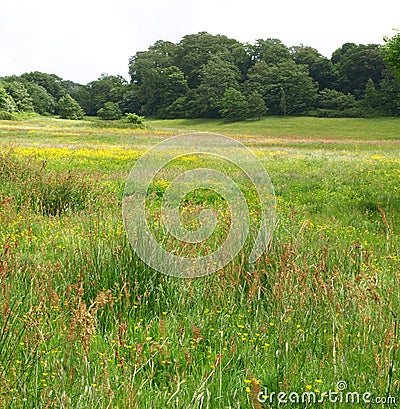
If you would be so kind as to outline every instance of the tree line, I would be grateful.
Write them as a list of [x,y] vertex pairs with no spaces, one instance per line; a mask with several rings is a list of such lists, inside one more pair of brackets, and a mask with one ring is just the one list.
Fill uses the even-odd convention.
[[400,116],[400,83],[396,75],[399,65],[399,34],[390,39],[385,39],[386,45],[345,43],[333,53],[330,59],[319,53],[316,49],[304,45],[288,47],[277,39],[258,40],[253,44],[245,44],[223,35],[212,35],[206,32],[184,36],[180,42],[158,41],[145,51],[138,52],[129,59],[129,82],[122,77],[104,74],[96,80],[84,85],[64,80],[56,75],[38,72],[25,73],[20,76],[8,76],[0,79],[0,117],[6,117],[16,111],[25,112],[33,111],[43,115],[57,114],[64,118],[79,119],[85,115],[98,116],[104,119],[118,119],[128,112],[152,117],[165,118],[217,118],[221,117],[239,120],[267,115],[309,115],[335,117],[353,117],[377,115]]

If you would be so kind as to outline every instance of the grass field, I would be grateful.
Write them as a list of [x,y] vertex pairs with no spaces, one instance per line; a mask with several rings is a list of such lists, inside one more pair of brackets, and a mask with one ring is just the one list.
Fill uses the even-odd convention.
[[[69,121],[52,118],[31,118],[21,121],[0,121],[0,408],[257,408],[277,407],[277,393],[292,393],[322,400],[316,403],[288,402],[279,407],[298,408],[310,407],[333,408],[398,407],[400,401],[399,356],[400,272],[400,119],[271,118],[240,123],[182,120],[148,121],[148,129],[129,129],[119,124],[102,124],[93,120]],[[213,132],[232,136],[253,150],[270,175],[276,194],[278,222],[269,251],[253,265],[246,259],[247,244],[231,264],[216,273],[196,279],[178,279],[153,271],[134,254],[127,239],[120,210],[125,183],[132,166],[149,148],[168,137],[191,130]],[[345,403],[347,392],[370,393],[371,404],[364,401]],[[163,195],[166,186],[159,181],[155,195]],[[333,394],[340,401],[335,403],[325,392]],[[200,196],[200,201],[207,202],[207,196]]]

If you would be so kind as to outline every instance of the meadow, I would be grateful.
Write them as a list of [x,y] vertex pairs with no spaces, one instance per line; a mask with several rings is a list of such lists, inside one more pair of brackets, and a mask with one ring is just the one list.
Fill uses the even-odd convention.
[[[215,120],[179,120],[147,121],[147,129],[132,129],[122,123],[87,119],[79,121],[34,117],[18,121],[0,121],[0,408],[158,408],[276,408],[278,392],[317,397],[319,403],[288,402],[279,406],[290,408],[310,407],[335,408],[398,407],[400,400],[399,358],[400,270],[400,118],[351,119],[297,118],[273,117],[238,123]],[[248,243],[232,262],[212,275],[189,279],[175,278],[150,269],[133,251],[126,236],[121,213],[124,186],[132,166],[151,147],[168,137],[190,131],[215,132],[233,137],[252,149],[269,173],[276,195],[277,224],[268,252],[253,265],[247,260]],[[370,393],[370,403],[339,401],[347,392]],[[161,179],[154,184],[154,197],[162,197],[169,182]],[[196,200],[205,206],[217,204],[202,192]],[[250,208],[258,208],[250,192],[247,196]],[[329,399],[329,393],[338,394],[336,403]],[[174,170],[182,170],[185,164],[177,163]]]

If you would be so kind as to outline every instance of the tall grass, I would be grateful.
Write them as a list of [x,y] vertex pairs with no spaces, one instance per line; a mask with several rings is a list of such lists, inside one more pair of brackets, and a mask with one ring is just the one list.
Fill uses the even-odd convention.
[[[84,172],[70,169],[69,156],[54,156],[46,161],[14,151],[1,154],[0,181],[0,408],[264,408],[270,405],[259,403],[256,396],[266,388],[270,392],[313,392],[319,396],[324,391],[335,390],[339,381],[347,381],[347,391],[369,392],[376,397],[399,396],[400,383],[398,373],[400,286],[398,155],[397,147],[376,151],[373,145],[361,152],[335,150],[335,146],[311,148],[281,145],[263,148],[258,152],[273,181],[277,195],[279,223],[269,250],[256,264],[249,264],[247,247],[225,268],[210,276],[184,280],[164,275],[152,270],[135,255],[128,243],[121,219],[121,199],[124,181],[135,159],[128,157],[122,167],[120,157],[113,159],[111,150],[106,174],[92,177],[101,171],[100,162],[88,160]],[[288,403],[285,407],[364,408],[366,404],[331,403],[326,400],[319,405]],[[198,192],[185,206],[221,204]],[[125,135],[115,130],[106,137],[117,143]],[[153,187],[158,198],[166,187],[156,183]],[[28,145],[31,135],[27,133],[23,140]],[[91,139],[82,135],[82,145]],[[100,141],[88,149],[98,149]],[[45,146],[46,152],[58,146]]]
[[47,170],[47,162],[44,160],[39,160],[33,156],[25,158],[17,158],[13,153],[11,149],[0,154],[0,179],[2,183],[3,193],[13,198],[18,208],[27,204],[31,206],[32,210],[39,212],[45,215],[51,215],[55,216],[68,211],[82,210],[90,201],[90,186],[81,174],[67,171],[61,172],[51,172]]

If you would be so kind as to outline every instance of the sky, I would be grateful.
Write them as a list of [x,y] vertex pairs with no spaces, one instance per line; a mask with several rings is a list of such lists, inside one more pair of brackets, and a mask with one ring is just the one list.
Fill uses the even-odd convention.
[[353,42],[357,44],[383,43],[383,36],[395,35],[393,28],[400,28],[400,0],[377,1],[351,0],[324,1],[320,0],[206,0],[199,1],[181,0],[19,0],[0,0],[0,77],[8,75],[19,75],[25,72],[38,71],[56,74],[62,78],[84,84],[97,79],[102,74],[121,75],[128,80],[128,59],[138,51],[144,51],[158,40],[179,42],[184,35],[205,31],[214,34],[223,34],[245,43],[254,43],[256,39],[278,38],[287,46],[304,45],[314,47],[322,54],[328,57],[345,42]]

